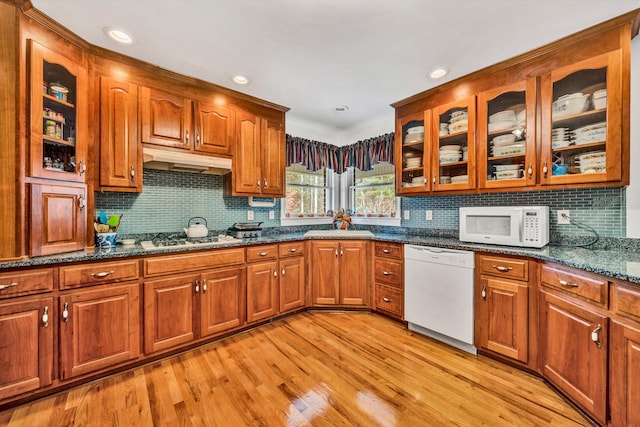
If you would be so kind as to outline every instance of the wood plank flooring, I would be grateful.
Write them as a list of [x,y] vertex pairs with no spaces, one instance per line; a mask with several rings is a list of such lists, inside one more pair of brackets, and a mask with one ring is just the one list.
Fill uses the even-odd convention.
[[381,316],[369,313],[308,312],[294,315],[197,349],[88,384],[0,413],[0,425],[37,427],[78,426],[451,426],[586,426],[591,424],[539,379],[482,356],[475,357],[416,334]]

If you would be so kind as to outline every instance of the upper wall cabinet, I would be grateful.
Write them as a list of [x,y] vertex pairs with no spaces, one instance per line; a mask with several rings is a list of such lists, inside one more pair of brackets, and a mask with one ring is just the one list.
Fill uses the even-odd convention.
[[200,152],[214,154],[231,156],[233,148],[235,119],[235,112],[229,108],[203,102],[196,102],[194,109],[194,125],[195,141],[194,150]]
[[100,167],[99,182],[101,190],[114,189],[118,191],[142,192],[142,162],[138,138],[137,125],[138,87],[134,84],[102,76],[100,80],[100,153],[99,159]]
[[182,96],[159,90],[146,87],[141,87],[140,92],[141,136],[143,143],[177,148],[190,149],[192,142],[191,124],[192,114],[192,101]]
[[541,98],[542,118],[541,141],[541,181],[542,185],[585,183],[618,181],[622,179],[623,156],[622,97],[622,50],[616,50],[555,70],[541,77]]
[[433,141],[437,141],[431,147],[432,169],[433,173],[432,180],[433,190],[438,191],[469,189],[475,188],[475,146],[476,100],[474,95],[457,101],[435,107],[433,111],[431,132]]
[[431,110],[419,113],[398,120],[395,128],[399,130],[395,135],[396,171],[396,194],[402,194],[423,193],[431,190],[431,169],[430,164]]
[[30,111],[29,176],[34,177],[85,183],[88,139],[87,76],[86,68],[47,48],[33,40],[28,40],[30,73],[29,77],[30,99]]
[[479,188],[489,188],[518,187],[535,185],[536,157],[535,124],[536,100],[536,78],[531,78],[519,82],[482,92],[478,97],[477,150]]

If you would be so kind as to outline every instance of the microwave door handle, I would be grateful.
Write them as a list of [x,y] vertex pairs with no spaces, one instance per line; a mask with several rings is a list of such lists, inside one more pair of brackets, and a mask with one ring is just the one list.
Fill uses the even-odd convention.
[[519,222],[519,241],[522,245],[524,242],[524,219],[524,215],[523,213]]

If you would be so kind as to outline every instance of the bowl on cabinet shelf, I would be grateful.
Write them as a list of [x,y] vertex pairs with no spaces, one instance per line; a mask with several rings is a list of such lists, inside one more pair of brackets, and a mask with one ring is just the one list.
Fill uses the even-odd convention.
[[517,125],[515,120],[503,120],[505,121],[501,121],[490,123],[488,125],[488,131],[491,132],[495,132],[500,131],[511,128]]
[[451,183],[453,184],[460,183],[464,183],[468,182],[468,175],[457,175],[459,176],[455,176],[451,177]]
[[515,135],[510,133],[509,134],[501,135],[495,137],[491,142],[494,146],[494,147],[499,146],[506,146],[515,143],[516,139],[517,139]]
[[554,120],[578,114],[588,110],[590,94],[574,93],[559,97],[557,100],[552,103],[552,117]]
[[489,116],[489,123],[494,123],[504,121],[516,121],[516,112],[513,110],[504,110]]

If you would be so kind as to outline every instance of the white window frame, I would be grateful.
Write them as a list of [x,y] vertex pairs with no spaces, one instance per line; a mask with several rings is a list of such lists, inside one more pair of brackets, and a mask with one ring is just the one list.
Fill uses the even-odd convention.
[[[281,198],[281,204],[280,226],[311,225],[331,224],[333,220],[332,216],[318,217],[286,217],[286,198]],[[335,191],[339,176],[331,170],[329,169],[325,171],[326,175],[326,183],[325,204],[328,211],[330,210],[335,211],[335,206],[338,206],[336,196],[339,197],[339,192]]]
[[[395,199],[396,206],[395,211],[395,217],[359,217],[355,215],[351,217],[353,224],[392,226],[401,226],[401,198],[396,196]],[[345,196],[344,205],[349,206],[350,211],[353,211],[355,207],[355,172],[354,168],[349,168],[346,172],[342,174],[343,182],[341,182],[341,189],[340,193]],[[393,185],[395,188],[395,181]]]

